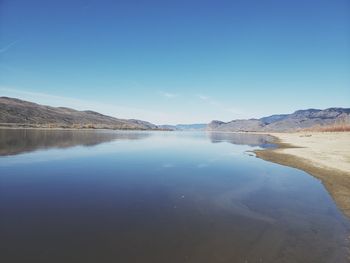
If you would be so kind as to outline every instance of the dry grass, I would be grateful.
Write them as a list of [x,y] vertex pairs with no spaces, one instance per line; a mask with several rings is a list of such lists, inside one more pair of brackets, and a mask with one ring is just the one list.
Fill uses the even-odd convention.
[[349,132],[350,130],[350,124],[333,124],[335,125],[320,126],[316,126],[309,128],[303,129],[300,131],[313,132]]

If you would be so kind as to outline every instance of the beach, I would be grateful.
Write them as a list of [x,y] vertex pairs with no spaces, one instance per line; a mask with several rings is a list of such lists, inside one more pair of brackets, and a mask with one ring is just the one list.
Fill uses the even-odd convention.
[[308,173],[321,180],[324,185],[334,199],[336,203],[346,216],[350,217],[350,132],[297,132],[295,133],[272,133],[271,135],[275,137],[278,148],[274,149],[259,150],[255,151],[258,158],[303,170]]

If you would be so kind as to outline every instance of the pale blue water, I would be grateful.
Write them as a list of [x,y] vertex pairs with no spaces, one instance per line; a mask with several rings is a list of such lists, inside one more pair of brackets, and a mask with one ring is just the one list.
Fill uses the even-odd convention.
[[301,171],[261,160],[247,152],[262,147],[272,147],[271,139],[265,136],[204,133],[80,131],[0,130],[0,262],[213,262],[346,262],[346,239],[349,226],[320,181]]

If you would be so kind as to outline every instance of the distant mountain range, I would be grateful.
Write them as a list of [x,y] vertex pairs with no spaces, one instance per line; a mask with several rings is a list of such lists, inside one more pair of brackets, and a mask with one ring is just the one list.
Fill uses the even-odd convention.
[[159,125],[158,127],[168,130],[181,131],[202,131],[206,130],[207,126],[207,124],[178,124],[176,125]]
[[25,127],[48,128],[86,128],[107,129],[130,130],[152,130],[201,131],[199,130],[216,131],[247,132],[277,132],[294,131],[318,127],[328,127],[334,125],[348,125],[350,128],[350,108],[329,108],[324,110],[316,109],[299,110],[291,114],[285,114],[273,115],[257,119],[242,119],[225,122],[215,120],[208,124],[155,125],[146,121],[131,119],[121,119],[105,115],[92,111],[80,111],[63,107],[56,107],[46,106],[14,98],[4,97],[0,97],[0,127]]
[[294,131],[312,128],[315,127],[325,127],[335,125],[350,125],[350,108],[329,108],[324,110],[316,109],[298,110],[291,114],[287,114],[273,115],[257,119],[239,120],[235,120],[228,122],[216,121],[218,120],[213,121],[207,126],[207,130],[214,131],[252,132],[277,132]]
[[0,97],[0,126],[21,127],[59,128],[88,128],[134,130],[155,130],[159,129],[158,126],[148,122],[134,119],[120,119],[105,115],[92,111],[80,111],[63,107],[54,107],[46,106],[14,98],[4,97]]

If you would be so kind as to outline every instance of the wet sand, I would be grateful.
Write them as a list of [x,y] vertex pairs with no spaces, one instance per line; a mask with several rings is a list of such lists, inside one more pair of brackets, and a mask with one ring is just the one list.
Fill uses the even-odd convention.
[[319,133],[299,132],[297,133],[275,133],[271,134],[276,138],[276,142],[279,147],[277,149],[257,150],[256,153],[257,157],[280,164],[285,165],[303,170],[321,180],[322,182],[334,199],[336,203],[346,216],[350,217],[350,132]]

